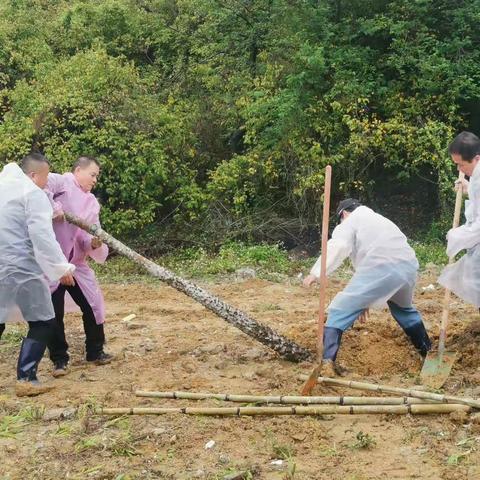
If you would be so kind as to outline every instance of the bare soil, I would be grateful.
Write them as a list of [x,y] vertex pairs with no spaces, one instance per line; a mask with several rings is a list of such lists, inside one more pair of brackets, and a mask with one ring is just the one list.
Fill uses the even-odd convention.
[[[72,358],[71,374],[53,381],[55,390],[34,399],[16,399],[14,392],[17,343],[8,340],[8,332],[16,326],[8,325],[6,338],[0,343],[0,479],[224,479],[231,472],[246,471],[242,478],[273,479],[365,480],[370,479],[480,479],[480,424],[475,415],[414,416],[370,415],[306,417],[243,417],[135,416],[115,418],[92,414],[93,406],[200,406],[194,401],[135,398],[134,389],[263,394],[298,394],[302,383],[297,375],[310,372],[312,365],[288,363],[179,292],[160,284],[103,284],[108,309],[107,350],[117,357],[109,366],[95,366],[84,363],[84,337],[79,313],[68,314],[66,323]],[[339,362],[349,370],[348,378],[401,386],[415,386],[422,362],[387,311],[375,311],[366,324],[358,324],[344,336]],[[295,280],[278,283],[255,279],[238,282],[209,283],[206,288],[311,350],[315,350],[317,303],[317,290],[304,290]],[[480,315],[471,307],[454,298],[448,349],[458,351],[458,358],[444,391],[457,395],[480,396]],[[434,282],[434,275],[424,274],[417,285],[416,303],[433,338],[437,340],[443,290],[423,291],[423,287]],[[368,395],[354,390],[320,387],[313,393],[333,395]],[[51,380],[51,363],[46,357],[39,368],[42,379]],[[329,282],[329,297],[342,288],[345,282],[339,279]],[[128,325],[122,319],[133,312],[138,316]],[[221,406],[219,401],[203,401],[203,406]],[[211,439],[216,443],[210,449],[204,447]]]

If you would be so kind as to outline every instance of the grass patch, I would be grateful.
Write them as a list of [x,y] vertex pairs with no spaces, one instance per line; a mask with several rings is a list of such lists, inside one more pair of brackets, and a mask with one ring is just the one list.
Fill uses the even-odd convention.
[[367,433],[361,431],[356,434],[356,441],[350,446],[354,449],[369,449],[373,448],[376,444],[376,441],[373,436],[372,436]]
[[21,324],[21,325],[16,324],[14,325],[7,324],[4,332],[1,338],[0,342],[12,346],[19,346],[27,333],[26,325]]
[[[242,268],[250,267],[255,270],[256,276],[263,278],[271,277],[275,275],[295,275],[302,271],[306,271],[311,261],[293,261],[289,259],[288,252],[284,250],[277,244],[271,245],[267,244],[251,245],[236,242],[223,245],[217,253],[209,252],[203,248],[186,248],[178,250],[153,260],[158,264],[185,278],[210,278],[220,275],[231,274]],[[116,256],[103,265],[91,265],[101,280],[107,282],[133,282],[148,279],[152,281],[156,281],[140,267],[124,257]]]
[[[224,245],[216,252],[211,252],[201,247],[179,249],[153,260],[158,264],[185,278],[200,279],[211,279],[217,276],[233,274],[238,270],[244,268],[253,268],[257,277],[274,281],[282,281],[288,276],[293,278],[301,272],[306,276],[317,258],[312,258],[304,260],[291,260],[287,251],[277,244],[267,244],[249,245],[238,242],[232,242]],[[92,262],[92,266],[101,281],[114,283],[153,282],[158,281],[147,273],[142,268],[123,256],[115,256],[107,261],[104,265],[97,265]],[[448,261],[445,251],[444,243],[437,241],[422,242],[416,241],[410,241],[411,245],[415,250],[421,269],[425,268],[429,264],[434,264],[440,266],[446,265]],[[336,278],[349,278],[352,273],[352,268],[348,259],[335,273]]]
[[6,415],[0,418],[0,438],[15,438],[17,434],[21,433],[28,424],[41,419],[45,409],[43,405],[31,405],[21,410],[17,413],[13,415]]
[[446,254],[446,247],[444,243],[438,242],[430,242],[426,243],[418,242],[410,242],[410,244],[415,251],[421,269],[425,268],[429,264],[433,264],[438,266],[442,266],[448,264],[448,258]]

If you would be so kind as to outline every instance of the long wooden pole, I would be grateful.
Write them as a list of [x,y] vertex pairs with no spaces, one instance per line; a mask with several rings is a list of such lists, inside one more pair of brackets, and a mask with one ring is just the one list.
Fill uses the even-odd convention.
[[[446,333],[448,326],[448,322],[450,298],[450,290],[446,288],[443,303],[443,308],[442,315],[439,338],[439,343],[438,352],[439,360],[441,363],[445,350]],[[465,176],[463,172],[459,172],[459,176],[458,179],[460,183],[456,196],[454,216],[452,227],[455,228],[459,226],[463,193],[462,182]],[[455,260],[455,256],[449,258],[449,264],[452,264]]]
[[317,334],[317,364],[312,371],[301,389],[301,396],[310,395],[317,382],[317,378],[321,371],[321,366],[323,354],[323,343],[325,316],[326,290],[327,284],[327,276],[326,271],[329,222],[331,183],[332,168],[328,164],[325,171],[324,197],[322,225],[321,254],[321,258],[319,304],[319,310]]
[[162,392],[156,391],[148,391],[136,390],[135,395],[139,397],[170,399],[203,400],[210,399],[233,402],[248,403],[287,404],[305,404],[309,405],[316,404],[361,405],[398,405],[419,404],[432,403],[432,400],[424,400],[411,397],[368,397],[364,396],[360,397],[348,396],[290,396],[286,395],[276,396],[262,396],[242,394],[232,394],[204,393],[173,391]]
[[256,340],[272,349],[285,359],[296,362],[312,360],[312,352],[279,334],[269,327],[258,322],[244,312],[230,305],[198,286],[178,276],[139,254],[103,230],[100,226],[89,224],[82,219],[69,213],[64,213],[67,221],[98,237],[111,248],[130,259],[142,267],[153,276],[161,280],[170,286],[192,298],[216,314],[221,318]]
[[330,204],[331,186],[332,169],[330,165],[327,165],[325,172],[324,205],[323,206],[322,230],[321,249],[321,265],[319,287],[319,311],[318,324],[317,347],[317,360],[319,364],[321,364],[323,355],[323,341],[325,317],[327,278],[326,266],[327,264],[327,250],[329,227]]
[[[360,382],[323,377],[319,377],[317,382],[329,385],[341,386],[356,389],[381,393],[390,393],[417,398],[431,400],[438,402],[452,404],[464,404],[480,410],[480,400],[468,398],[433,393],[419,390],[389,386]],[[300,379],[305,379],[307,375],[300,375]]]
[[306,415],[315,416],[329,414],[439,414],[448,414],[454,412],[470,412],[471,408],[465,405],[443,404],[425,404],[421,405],[391,405],[341,406],[332,405],[314,406],[270,407],[237,407],[215,408],[173,408],[151,407],[105,408],[100,409],[95,413],[106,415],[154,415],[177,414],[195,415],[218,416],[247,416],[264,415],[268,416],[277,415]]

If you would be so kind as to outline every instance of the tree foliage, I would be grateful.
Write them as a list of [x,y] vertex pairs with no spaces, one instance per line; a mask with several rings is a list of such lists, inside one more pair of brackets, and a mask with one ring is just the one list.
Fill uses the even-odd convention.
[[449,213],[453,170],[445,150],[451,137],[462,128],[480,132],[479,32],[480,0],[365,0],[102,0],[5,0],[0,6],[0,163],[16,160],[33,148],[46,152],[58,172],[68,169],[76,155],[97,155],[103,166],[98,193],[102,200],[105,225],[115,233],[130,232],[167,217],[187,236],[197,231],[222,238],[230,232],[254,231],[267,215],[279,219],[297,219],[299,228],[316,221],[320,214],[324,165],[333,164],[335,199],[343,195],[356,195],[395,216],[399,202],[409,206],[408,221],[417,218],[425,201],[430,217]]

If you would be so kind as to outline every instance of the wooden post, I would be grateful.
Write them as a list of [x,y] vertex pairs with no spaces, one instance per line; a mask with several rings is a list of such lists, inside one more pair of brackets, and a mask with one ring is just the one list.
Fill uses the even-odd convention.
[[330,202],[332,169],[330,165],[327,165],[325,172],[325,178],[324,201],[323,208],[322,229],[321,252],[321,269],[320,274],[319,309],[318,326],[317,347],[317,360],[319,364],[321,364],[323,355],[323,339],[325,318],[326,298],[326,292],[328,279],[326,270],[327,260],[327,248],[329,228]]
[[332,169],[330,165],[327,165],[325,172],[324,199],[323,209],[322,228],[321,253],[320,287],[319,302],[319,311],[317,335],[317,364],[302,387],[301,392],[301,396],[310,395],[317,382],[317,378],[321,371],[321,366],[323,355],[323,343],[325,316],[326,290],[327,284],[327,275],[326,271],[327,255],[328,234],[329,226],[330,199],[331,187],[331,175]]
[[312,353],[294,342],[279,334],[269,327],[258,322],[244,312],[230,305],[191,282],[179,277],[172,272],[158,265],[134,251],[96,225],[90,225],[80,218],[68,213],[64,213],[67,221],[98,237],[107,245],[119,253],[125,256],[144,268],[150,274],[166,283],[170,286],[192,298],[217,315],[221,318],[256,340],[262,343],[276,352],[285,359],[296,362],[312,360]]

